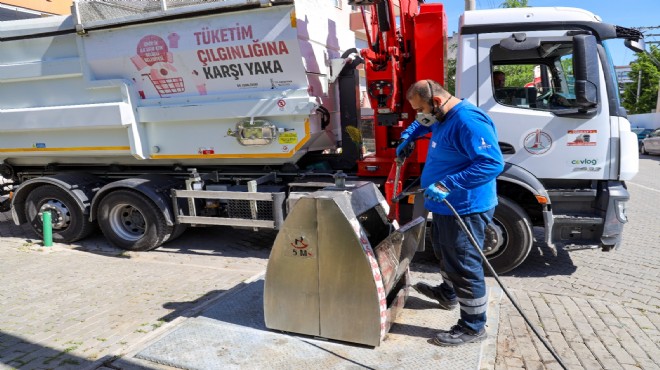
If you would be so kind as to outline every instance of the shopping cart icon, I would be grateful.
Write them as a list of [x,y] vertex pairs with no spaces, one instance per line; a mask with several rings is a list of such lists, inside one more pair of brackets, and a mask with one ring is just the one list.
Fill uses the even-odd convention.
[[161,97],[171,94],[183,92],[185,91],[185,87],[183,78],[179,77],[171,78],[165,78],[157,79],[153,78],[151,74],[145,74],[142,76],[147,76],[154,86]]

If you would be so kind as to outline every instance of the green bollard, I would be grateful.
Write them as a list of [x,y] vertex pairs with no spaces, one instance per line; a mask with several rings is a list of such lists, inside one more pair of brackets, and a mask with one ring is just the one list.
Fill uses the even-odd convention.
[[50,211],[42,211],[43,237],[43,247],[51,247],[53,243],[52,234],[52,216]]

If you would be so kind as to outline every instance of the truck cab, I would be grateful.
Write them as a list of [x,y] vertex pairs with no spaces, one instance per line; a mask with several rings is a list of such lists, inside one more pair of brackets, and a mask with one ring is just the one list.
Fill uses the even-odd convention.
[[[545,242],[552,248],[559,244],[569,247],[599,246],[606,251],[620,245],[623,225],[626,221],[625,206],[629,196],[625,183],[639,171],[636,138],[621,106],[613,65],[604,41],[616,38],[641,40],[641,34],[637,31],[602,23],[599,17],[587,11],[571,8],[517,8],[465,12],[461,17],[457,61],[456,94],[485,110],[496,124],[500,144],[507,166],[498,180],[499,208],[508,205],[507,213],[518,216],[515,222],[496,221],[493,228],[495,235],[508,235],[487,248],[492,263],[497,264],[498,253],[502,259],[499,271],[508,269],[526,257],[532,242],[532,226],[545,226]],[[493,73],[506,76],[504,86],[495,83]]]

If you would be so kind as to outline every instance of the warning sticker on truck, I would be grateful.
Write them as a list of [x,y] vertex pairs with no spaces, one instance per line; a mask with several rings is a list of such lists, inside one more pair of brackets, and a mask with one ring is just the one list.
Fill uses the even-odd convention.
[[597,142],[597,130],[568,130],[567,135],[568,140],[567,145],[570,146],[596,146]]
[[296,132],[286,132],[279,135],[278,140],[279,144],[296,144],[298,141],[298,137]]

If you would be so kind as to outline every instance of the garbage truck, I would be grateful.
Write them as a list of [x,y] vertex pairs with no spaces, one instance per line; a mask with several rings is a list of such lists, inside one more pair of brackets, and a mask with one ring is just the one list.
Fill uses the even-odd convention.
[[[419,212],[419,197],[411,196],[396,204],[391,201],[397,191],[413,187],[423,168],[429,140],[421,140],[395,180],[395,148],[401,132],[414,120],[414,112],[404,97],[408,85],[424,77],[443,82],[447,48],[447,21],[442,4],[424,4],[415,0],[385,1],[256,0],[128,2],[74,1],[71,15],[0,23],[0,173],[4,179],[2,210],[10,210],[15,224],[28,223],[39,235],[43,231],[42,213],[51,212],[54,241],[69,243],[85,238],[98,226],[109,241],[120,248],[145,252],[179,236],[187,226],[220,225],[278,230],[300,196],[322,190],[338,181],[370,181],[383,192],[389,219],[404,222]],[[599,246],[608,251],[620,245],[628,194],[625,184],[638,170],[637,143],[619,99],[615,74],[605,41],[618,38],[635,50],[644,50],[641,32],[605,23],[588,11],[570,8],[526,8],[467,11],[460,19],[455,94],[486,110],[495,122],[507,166],[498,179],[499,202],[484,250],[498,272],[510,271],[522,263],[533,245],[533,226],[543,227],[547,246]],[[526,70],[533,85],[495,88],[491,74],[509,68]],[[360,111],[362,91],[374,110],[373,126],[362,125]],[[357,20],[366,37],[366,46],[358,51],[352,26]],[[374,139],[374,150],[365,153],[363,142]]]

